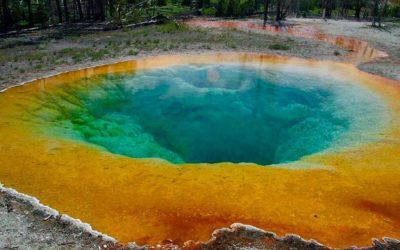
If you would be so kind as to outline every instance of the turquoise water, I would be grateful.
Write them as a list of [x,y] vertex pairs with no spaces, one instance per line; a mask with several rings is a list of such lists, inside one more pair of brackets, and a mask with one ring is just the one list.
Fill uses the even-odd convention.
[[327,150],[348,146],[356,141],[367,140],[384,119],[384,108],[380,99],[371,92],[357,84],[353,84],[312,72],[296,72],[275,70],[264,68],[231,64],[224,65],[185,65],[128,74],[112,74],[81,80],[75,84],[60,86],[58,91],[37,96],[43,107],[34,112],[36,121],[49,125],[45,133],[97,145],[110,152],[136,158],[161,158],[174,163],[186,163],[251,162],[263,165],[289,162],[297,160],[303,156]]

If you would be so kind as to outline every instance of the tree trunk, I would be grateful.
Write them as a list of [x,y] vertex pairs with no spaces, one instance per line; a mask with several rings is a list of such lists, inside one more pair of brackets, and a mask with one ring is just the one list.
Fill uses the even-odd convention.
[[33,16],[32,11],[32,5],[31,0],[28,0],[26,1],[28,9],[29,27],[30,25],[31,27],[34,26]]
[[264,20],[263,24],[265,28],[267,22],[268,16],[269,4],[269,0],[264,0]]
[[98,12],[99,10],[98,14],[98,18],[102,21],[105,21],[105,11],[104,0],[99,0],[95,1],[97,2]]
[[345,1],[341,0],[340,3],[340,13],[342,18],[345,17]]
[[62,15],[62,11],[61,7],[60,0],[55,0],[56,4],[57,11],[58,15],[59,23],[62,23],[63,21]]
[[75,0],[75,4],[76,4],[78,9],[79,19],[82,20],[84,19],[82,8],[81,1],[79,0]]
[[361,0],[356,0],[355,16],[358,20],[360,20],[361,8]]
[[379,11],[379,19],[378,17],[379,27],[383,26],[382,25],[382,17],[384,17],[384,14],[385,8],[387,4],[387,0],[386,0],[382,2],[381,3],[381,7]]
[[69,18],[68,1],[69,0],[63,0],[64,6],[64,10],[66,22],[69,23],[70,19]]
[[378,22],[379,10],[379,0],[374,0],[373,13],[373,19],[372,26],[376,26],[377,20]]
[[8,6],[8,1],[6,0],[2,0],[2,13],[4,29],[6,31],[10,29],[13,25],[13,19],[10,10]]
[[281,19],[281,0],[277,0],[276,13],[276,21],[280,21]]
[[87,2],[86,0],[86,17],[87,19],[91,19],[93,16],[93,2],[92,0],[88,0]]
[[109,15],[112,16],[114,16],[115,12],[114,14],[115,11],[114,6],[114,1],[112,0],[108,0]]
[[322,0],[321,3],[322,14],[322,18],[325,19],[326,17],[326,1],[328,0]]
[[46,0],[45,3],[47,13],[48,11],[49,17],[51,17],[53,16],[53,14],[51,6],[51,0]]

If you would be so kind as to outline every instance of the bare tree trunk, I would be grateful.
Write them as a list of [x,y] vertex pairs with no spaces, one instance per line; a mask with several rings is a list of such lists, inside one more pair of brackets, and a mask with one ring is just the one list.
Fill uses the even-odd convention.
[[98,17],[101,21],[103,21],[105,20],[105,11],[104,0],[97,0],[96,3],[97,1]]
[[61,7],[60,0],[55,0],[56,4],[57,11],[58,15],[59,23],[62,23],[63,21],[62,15],[62,11]]
[[356,0],[355,16],[358,20],[360,20],[361,8],[361,0]]
[[91,0],[87,0],[86,3],[86,18],[89,19],[93,17],[93,1]]
[[81,1],[79,0],[75,0],[75,4],[76,4],[78,9],[79,19],[82,20],[84,19],[82,8]]
[[110,16],[114,16],[115,9],[114,8],[114,1],[112,0],[108,0],[108,4],[109,14]]
[[2,8],[3,16],[2,14],[3,20],[4,30],[6,31],[10,29],[13,25],[13,19],[10,10],[8,6],[8,1],[6,0],[2,0]]
[[281,19],[281,0],[277,0],[276,13],[276,21],[280,21]]
[[264,20],[263,24],[265,28],[267,22],[268,16],[269,4],[269,0],[264,0]]
[[[77,11],[76,0],[73,0],[72,5],[72,20],[74,21],[78,19],[77,16]],[[70,5],[69,7],[71,8]]]
[[69,23],[70,20],[69,17],[68,1],[69,0],[63,0],[64,6],[64,10],[66,22]]
[[46,11],[48,12],[50,19],[53,15],[53,14],[51,6],[51,0],[46,0],[45,3]]
[[34,26],[33,16],[32,11],[32,5],[31,0],[26,0],[26,1],[28,8],[28,14],[29,22],[29,26],[32,26],[30,27]]
[[341,0],[340,3],[340,11],[342,19],[344,16],[345,18],[345,1]]
[[373,13],[373,19],[372,26],[376,26],[377,20],[378,22],[379,10],[379,0],[374,0]]

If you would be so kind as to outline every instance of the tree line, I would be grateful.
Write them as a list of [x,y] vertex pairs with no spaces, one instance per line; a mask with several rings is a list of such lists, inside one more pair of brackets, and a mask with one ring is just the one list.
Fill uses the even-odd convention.
[[172,13],[179,13],[179,7],[189,8],[192,13],[208,16],[231,17],[242,17],[263,13],[265,22],[269,20],[280,21],[290,15],[303,16],[319,16],[323,18],[342,17],[350,17],[358,19],[372,19],[377,26],[384,17],[400,17],[400,0],[0,0],[0,29],[4,31],[16,29],[62,23],[106,21],[113,21],[120,22],[126,20],[137,20],[140,15],[149,18],[156,13],[153,10],[160,6],[174,6]]
[[294,13],[298,16],[306,17],[309,16],[320,16],[323,18],[331,18],[335,17],[342,18],[369,19],[372,19],[374,25],[381,24],[382,17],[400,17],[400,0],[264,0],[264,23],[267,19],[270,8],[275,10],[275,14],[273,18],[276,22],[284,19],[289,15]]

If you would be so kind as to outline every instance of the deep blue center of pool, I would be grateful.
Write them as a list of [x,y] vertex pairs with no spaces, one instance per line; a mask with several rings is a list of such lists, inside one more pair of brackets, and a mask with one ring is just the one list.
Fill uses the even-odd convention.
[[186,65],[127,74],[115,74],[82,80],[78,83],[60,87],[62,91],[49,97],[46,106],[63,113],[52,120],[58,133],[64,137],[73,138],[101,146],[111,152],[137,158],[161,158],[174,163],[185,163],[250,162],[264,165],[288,162],[297,160],[303,156],[322,151],[330,147],[347,134],[362,129],[365,122],[374,123],[380,121],[372,115],[358,120],[365,110],[374,113],[375,97],[368,91],[355,85],[343,83],[311,73],[297,73],[236,65]]

